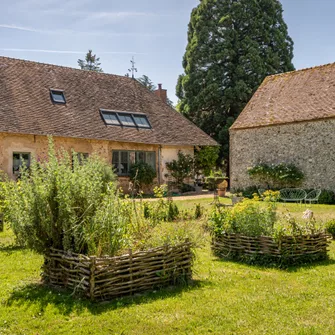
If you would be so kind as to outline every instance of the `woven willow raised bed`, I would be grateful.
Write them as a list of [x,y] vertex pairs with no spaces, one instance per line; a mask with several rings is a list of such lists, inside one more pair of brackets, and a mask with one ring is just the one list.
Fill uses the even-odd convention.
[[287,262],[292,264],[301,260],[319,260],[327,258],[327,248],[330,243],[330,236],[322,233],[319,234],[302,236],[283,236],[277,241],[273,238],[268,236],[250,237],[237,234],[224,234],[220,236],[217,236],[212,239],[212,249],[216,255],[226,258],[235,259],[261,258],[263,255],[265,259],[270,259],[281,262]]
[[43,268],[43,276],[46,283],[54,286],[58,286],[70,288],[76,291],[81,291],[88,297],[92,299],[109,299],[120,296],[129,295],[134,293],[148,290],[190,280],[192,275],[193,255],[190,242],[185,241],[185,243],[174,246],[165,246],[149,250],[133,253],[130,249],[128,254],[115,257],[95,257],[72,253],[70,254],[60,250],[52,249],[49,255],[45,256],[45,262]]

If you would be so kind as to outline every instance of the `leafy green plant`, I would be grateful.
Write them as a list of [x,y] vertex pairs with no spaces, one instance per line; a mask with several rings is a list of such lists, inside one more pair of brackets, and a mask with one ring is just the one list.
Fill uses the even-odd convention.
[[325,225],[326,227],[326,231],[330,234],[331,234],[334,240],[335,236],[335,219],[334,219],[327,221]]
[[276,221],[276,215],[275,206],[270,203],[266,205],[250,200],[246,200],[237,204],[231,209],[230,208],[222,209],[215,207],[213,209],[209,219],[212,232],[216,235],[227,233],[231,233],[240,234],[248,236],[272,235],[274,225]]
[[183,183],[184,179],[192,176],[194,171],[194,160],[192,156],[188,154],[184,154],[183,152],[179,151],[177,160],[172,160],[171,162],[167,162],[166,165],[167,169],[170,171],[171,175],[175,180],[176,186],[181,187]]
[[156,176],[156,172],[154,168],[148,164],[144,162],[139,162],[132,165],[131,164],[130,171],[130,178],[137,188],[141,188],[145,185],[150,185],[153,183],[154,179]]
[[201,205],[200,204],[196,204],[195,208],[194,217],[196,219],[198,219],[202,217],[203,213],[203,209]]
[[303,172],[297,167],[293,164],[287,164],[283,163],[275,165],[275,164],[270,165],[265,163],[260,164],[248,169],[248,173],[252,179],[256,180],[259,184],[263,185],[266,184],[268,188],[272,188],[293,187],[300,185],[304,178]]
[[323,189],[319,197],[318,203],[321,204],[335,204],[335,193],[333,191],[329,190],[327,190]]
[[14,232],[18,242],[40,253],[45,253],[52,247],[63,250],[70,250],[75,252],[92,253],[99,252],[99,250],[113,253],[117,245],[121,248],[123,241],[119,235],[126,231],[132,216],[125,213],[124,208],[119,202],[118,195],[116,189],[115,176],[111,167],[94,155],[88,158],[84,165],[78,161],[78,156],[74,153],[72,159],[65,150],[55,151],[52,139],[49,139],[49,146],[48,161],[38,162],[33,158],[29,172],[23,168],[19,182],[10,181],[6,182],[5,193],[4,213]]
[[195,171],[198,175],[201,172],[206,176],[210,175],[211,172],[216,165],[219,155],[220,148],[219,146],[213,147],[215,146],[207,146],[203,147],[200,147],[195,149],[194,163]]

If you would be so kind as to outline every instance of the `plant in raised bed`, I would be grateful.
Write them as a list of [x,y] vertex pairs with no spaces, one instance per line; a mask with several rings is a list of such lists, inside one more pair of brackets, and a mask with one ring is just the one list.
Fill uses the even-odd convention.
[[[3,205],[6,219],[10,224],[19,243],[44,255],[44,278],[49,284],[65,286],[80,290],[92,298],[105,298],[112,297],[170,284],[179,280],[190,279],[192,272],[193,254],[191,250],[193,233],[191,225],[185,225],[183,230],[175,230],[159,229],[160,225],[164,226],[164,220],[158,217],[154,219],[148,215],[145,205],[127,198],[123,199],[119,196],[112,167],[93,154],[82,164],[74,153],[73,158],[63,150],[56,152],[51,138],[48,159],[40,162],[33,159],[29,170],[22,169],[20,182],[7,181],[4,190],[5,200]],[[162,242],[166,245],[156,245]]]
[[274,262],[280,264],[292,264],[326,258],[329,239],[325,232],[324,226],[316,220],[309,212],[305,212],[303,223],[287,213],[286,220],[277,217],[275,203],[247,200],[237,204],[232,208],[214,208],[210,216],[210,225],[213,237],[212,244],[212,248],[215,253],[221,256],[234,259],[268,264],[268,262]]

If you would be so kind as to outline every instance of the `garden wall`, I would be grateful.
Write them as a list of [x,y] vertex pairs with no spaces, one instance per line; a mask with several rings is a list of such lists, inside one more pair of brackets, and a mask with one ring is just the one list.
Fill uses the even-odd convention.
[[249,176],[247,170],[261,162],[270,164],[289,163],[293,163],[303,171],[305,175],[305,180],[302,187],[307,188],[321,188],[335,190],[335,119],[329,119],[315,121],[285,124],[281,125],[256,128],[230,130],[230,182],[232,188],[244,188],[256,184]]
[[136,252],[134,253],[130,250],[128,254],[115,257],[92,257],[76,254],[70,254],[60,250],[52,249],[49,255],[45,256],[45,262],[43,268],[45,282],[51,285],[65,287],[82,292],[88,297],[92,299],[109,299],[120,296],[129,295],[134,293],[153,289],[190,280],[192,275],[193,255],[190,242],[185,241],[185,243],[175,246],[165,246],[145,251]]

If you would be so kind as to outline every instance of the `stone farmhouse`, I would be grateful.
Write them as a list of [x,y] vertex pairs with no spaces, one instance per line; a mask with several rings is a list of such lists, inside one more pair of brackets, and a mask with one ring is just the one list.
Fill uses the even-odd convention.
[[305,175],[304,188],[321,188],[335,190],[335,63],[267,77],[252,98],[230,129],[230,175],[232,188],[243,188],[256,184],[249,177],[247,172],[248,168],[256,165],[261,162],[269,164],[292,163],[301,168]]
[[129,167],[133,162],[144,161],[156,168],[158,184],[165,183],[166,172],[165,163],[176,158],[179,150],[192,155],[196,146],[205,146],[218,145],[215,141],[183,116],[166,104],[166,92],[160,85],[156,92],[151,92],[135,80],[127,77],[82,70],[22,60],[0,57],[0,168],[14,179],[24,160],[28,166],[33,155],[41,160],[46,156],[48,144],[47,136],[52,134],[56,147],[64,147],[69,153],[73,150],[86,156],[95,152],[115,166],[121,186],[126,190],[129,182]]

